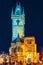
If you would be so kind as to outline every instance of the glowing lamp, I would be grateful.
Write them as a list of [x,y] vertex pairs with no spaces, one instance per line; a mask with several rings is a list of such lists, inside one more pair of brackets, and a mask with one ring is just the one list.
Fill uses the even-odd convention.
[[0,58],[0,64],[3,63],[4,59],[3,61],[3,58]]

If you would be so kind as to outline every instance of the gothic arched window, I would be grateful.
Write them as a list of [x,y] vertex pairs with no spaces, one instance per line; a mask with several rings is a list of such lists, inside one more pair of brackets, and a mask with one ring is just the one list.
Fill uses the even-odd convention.
[[20,20],[16,20],[17,24],[18,26],[20,21]]

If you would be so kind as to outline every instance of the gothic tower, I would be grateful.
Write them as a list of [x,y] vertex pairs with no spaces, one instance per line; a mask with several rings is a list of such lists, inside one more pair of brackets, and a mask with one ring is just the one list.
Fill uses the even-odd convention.
[[12,41],[14,41],[17,37],[18,39],[18,35],[20,38],[24,37],[24,29],[25,19],[24,8],[21,8],[20,3],[18,4],[17,2],[16,7],[14,12],[12,8],[12,12],[11,14],[12,24]]

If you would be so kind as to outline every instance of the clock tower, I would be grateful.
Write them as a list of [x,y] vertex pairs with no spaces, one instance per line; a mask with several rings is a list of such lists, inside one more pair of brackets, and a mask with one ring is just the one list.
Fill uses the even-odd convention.
[[20,3],[18,4],[17,2],[16,7],[14,12],[12,8],[12,12],[11,14],[12,24],[12,41],[13,41],[17,38],[18,38],[19,35],[19,38],[23,38],[24,36],[24,29],[25,19],[24,8],[21,8]]

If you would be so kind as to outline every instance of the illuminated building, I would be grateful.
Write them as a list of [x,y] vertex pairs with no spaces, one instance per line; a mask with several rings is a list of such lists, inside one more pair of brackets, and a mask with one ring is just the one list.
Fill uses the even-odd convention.
[[[27,59],[30,59],[32,63],[33,62],[38,62],[39,60],[39,53],[37,51],[37,45],[35,41],[35,37],[25,37],[24,36],[24,29],[25,19],[24,8],[22,11],[21,8],[20,4],[18,4],[17,3],[16,8],[14,13],[12,8],[12,12],[11,14],[12,24],[12,41],[11,46],[9,50],[10,55],[12,56],[12,60],[16,61],[14,60],[25,62],[23,61],[27,61]],[[16,45],[15,42],[12,42],[16,39],[18,38],[18,42],[17,40]],[[14,53],[14,49],[16,48],[16,53]],[[23,39],[24,41],[23,42],[21,41],[23,37],[25,38]]]
[[25,18],[24,9],[25,8],[21,9],[20,3],[16,5],[15,11],[14,13],[12,8],[12,12],[11,14],[12,24],[12,41],[14,41],[18,36],[18,34],[20,38],[24,37],[24,30]]

